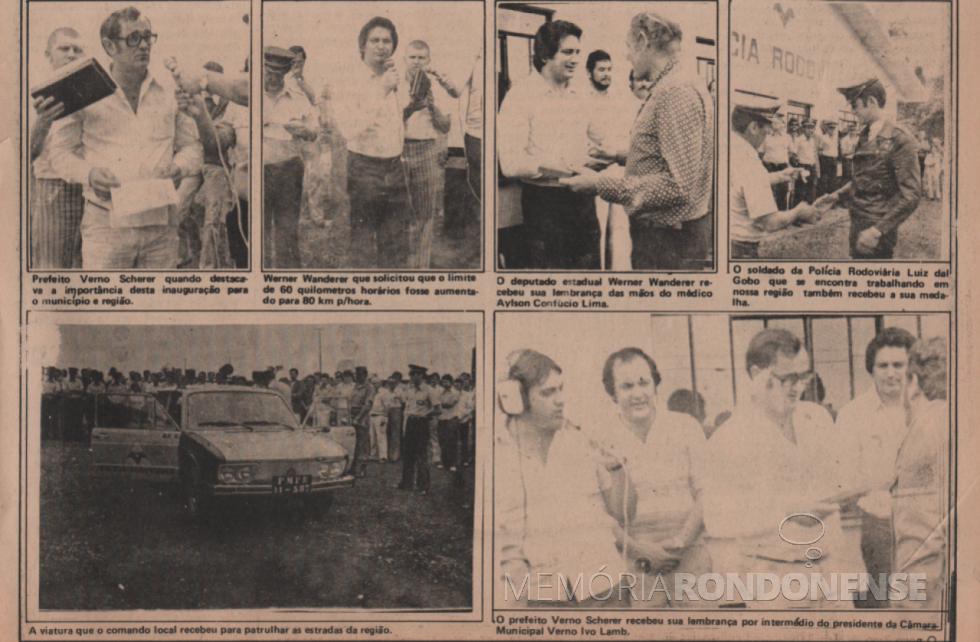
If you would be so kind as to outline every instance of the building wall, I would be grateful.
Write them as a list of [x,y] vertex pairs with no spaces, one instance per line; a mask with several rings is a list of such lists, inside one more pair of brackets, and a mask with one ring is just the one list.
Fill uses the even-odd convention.
[[[740,2],[732,5],[729,39],[733,98],[737,102],[740,90],[773,97],[781,101],[795,101],[815,106],[810,117],[821,118],[836,118],[847,106],[836,87],[852,85],[874,76],[882,81],[890,97],[896,94],[884,71],[870,55],[862,42],[831,3],[801,2],[784,2]],[[893,110],[895,101],[889,101],[885,110]]]

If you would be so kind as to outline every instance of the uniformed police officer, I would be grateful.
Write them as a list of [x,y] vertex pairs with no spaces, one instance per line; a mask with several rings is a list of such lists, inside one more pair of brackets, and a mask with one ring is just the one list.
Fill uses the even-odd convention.
[[851,223],[849,241],[851,257],[865,259],[891,259],[897,240],[898,227],[917,209],[921,192],[921,181],[915,140],[911,134],[895,123],[885,114],[886,90],[876,77],[854,86],[839,88],[861,125],[857,148],[854,155],[849,204]]

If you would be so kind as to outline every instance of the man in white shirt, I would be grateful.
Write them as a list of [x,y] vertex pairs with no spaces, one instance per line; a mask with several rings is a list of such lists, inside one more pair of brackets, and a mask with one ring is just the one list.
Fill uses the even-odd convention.
[[[715,574],[738,573],[745,586],[755,586],[747,574],[773,573],[781,580],[790,573],[822,574],[830,591],[819,590],[796,599],[781,590],[774,600],[762,600],[739,593],[749,608],[849,608],[853,603],[839,595],[844,592],[836,581],[831,587],[831,573],[865,573],[859,552],[848,550],[841,527],[838,502],[850,489],[837,451],[839,444],[830,415],[824,407],[799,400],[813,374],[810,358],[800,339],[787,330],[769,328],[758,333],[750,342],[744,360],[749,379],[745,390],[740,390],[734,414],[708,440],[702,499],[704,523]],[[818,551],[791,542],[813,542]]]
[[821,121],[821,131],[816,137],[816,145],[818,154],[819,172],[819,181],[817,187],[817,196],[833,192],[837,187],[837,166],[840,153],[839,140],[836,120],[828,120]]
[[807,118],[802,125],[801,132],[795,139],[796,166],[803,168],[809,174],[805,177],[801,174],[797,175],[794,191],[794,207],[802,202],[813,203],[816,197],[816,186],[820,167],[818,161],[816,142],[814,135],[816,124],[814,120]]
[[463,85],[463,92],[459,107],[464,116],[464,152],[466,157],[468,189],[465,195],[467,219],[462,221],[448,220],[448,229],[444,228],[450,236],[459,236],[468,225],[479,224],[482,220],[481,204],[482,200],[482,144],[484,120],[484,73],[482,45],[474,58],[469,76]]
[[374,17],[361,28],[358,40],[363,66],[359,66],[339,95],[340,104],[336,115],[348,148],[348,194],[350,201],[350,239],[349,262],[351,268],[402,269],[409,267],[409,201],[403,156],[406,110],[410,104],[405,90],[399,87],[401,78],[392,58],[397,47],[398,37],[396,27],[388,18]]
[[[622,500],[607,502],[613,495],[600,486],[599,477],[611,481],[609,485],[623,489],[624,468],[612,458],[603,456],[581,429],[566,420],[564,413],[563,372],[551,358],[533,350],[520,350],[508,355],[504,379],[496,384],[500,409],[507,415],[506,423],[497,432],[494,454],[494,471],[497,484],[494,494],[496,560],[498,564],[497,606],[513,604],[517,606],[576,601],[582,606],[596,603],[591,596],[609,596],[608,605],[619,604],[624,595],[606,581],[597,580],[592,587],[574,586],[580,573],[587,579],[592,568],[603,568],[616,585],[627,567],[615,545],[616,520],[606,511],[608,503],[622,507]],[[517,595],[526,578],[528,588]]]
[[700,497],[706,439],[699,423],[688,415],[669,411],[657,393],[661,378],[655,362],[639,348],[626,348],[609,355],[604,366],[602,378],[605,389],[617,406],[617,416],[606,424],[596,437],[602,449],[621,464],[626,472],[627,503],[635,501],[635,507],[617,528],[617,545],[624,549],[632,571],[638,576],[640,585],[653,587],[658,575],[665,579],[671,596],[658,592],[641,596],[635,605],[650,608],[689,605],[673,592],[676,573],[690,573],[696,576],[710,571],[710,561],[702,539],[702,511]]
[[[789,153],[794,144],[792,137],[786,133],[785,120],[780,113],[772,123],[772,131],[767,135],[762,148],[762,161],[767,172],[771,173],[784,171],[789,165]],[[789,188],[788,182],[782,181],[772,184],[772,189],[778,211],[784,211],[789,209],[788,202]]]
[[[893,529],[891,519],[891,499],[889,491],[896,477],[896,461],[901,444],[907,433],[905,406],[909,352],[916,338],[903,328],[889,327],[881,331],[867,346],[865,364],[867,372],[872,376],[874,385],[843,407],[837,416],[837,428],[848,444],[844,451],[852,457],[850,468],[854,475],[854,485],[867,488],[869,492],[857,505],[863,510],[861,528],[861,549],[869,572],[876,580],[879,573],[890,573],[893,554]],[[881,602],[868,595],[866,607],[887,607],[887,602]]]
[[[84,201],[81,184],[65,182],[51,166],[48,142],[51,129],[64,107],[61,103],[54,103],[54,98],[38,97],[34,102],[37,118],[30,130],[30,156],[33,168],[30,203],[31,249],[29,265],[35,269],[65,269],[81,267],[81,238],[79,229],[84,209]],[[82,57],[85,53],[75,29],[64,27],[51,32],[44,54],[52,70],[56,70]]]
[[315,141],[319,133],[319,115],[302,92],[285,86],[285,75],[292,67],[294,55],[287,50],[276,47],[266,47],[264,54],[263,148],[262,153],[264,174],[263,195],[263,251],[267,267],[285,269],[297,269],[302,267],[299,250],[299,221],[302,203],[305,167],[302,157],[303,143]]
[[196,126],[189,116],[180,112],[173,89],[163,87],[149,71],[151,49],[157,38],[148,19],[132,6],[112,13],[103,23],[100,32],[103,47],[112,60],[109,73],[118,85],[114,94],[66,118],[52,134],[51,165],[66,181],[82,183],[86,203],[81,226],[83,269],[173,269],[178,259],[177,213],[175,205],[163,205],[129,215],[113,212],[112,190],[128,183],[153,179],[173,180],[175,186],[185,177],[199,171],[203,160],[203,151]]
[[574,75],[580,54],[581,29],[573,23],[557,19],[542,25],[534,36],[534,70],[527,78],[515,84],[506,95],[500,109],[497,132],[499,162],[503,175],[521,180],[521,206],[528,246],[527,267],[531,269],[551,269],[574,270],[600,268],[600,229],[596,212],[594,194],[576,193],[558,183],[559,176],[570,176],[573,168],[593,163],[588,154],[590,146],[589,127],[591,102],[570,82]]
[[748,105],[735,105],[731,115],[730,180],[730,220],[729,225],[731,244],[730,258],[735,259],[758,259],[760,242],[771,233],[784,228],[798,220],[812,220],[819,216],[818,210],[804,202],[788,211],[779,211],[773,195],[772,184],[791,181],[796,168],[786,168],[779,172],[769,173],[760,160],[757,151],[764,143],[769,133],[772,122],[776,120],[779,105],[760,107]]
[[446,182],[437,175],[444,174],[444,162],[440,161],[441,152],[438,137],[448,134],[451,127],[450,117],[439,108],[429,76],[433,76],[451,97],[457,98],[461,93],[446,77],[430,68],[430,49],[424,41],[416,40],[407,45],[404,61],[406,65],[405,79],[411,100],[406,108],[405,137],[403,156],[408,183],[411,207],[414,215],[411,245],[413,268],[428,269],[430,265],[436,210],[437,185]]

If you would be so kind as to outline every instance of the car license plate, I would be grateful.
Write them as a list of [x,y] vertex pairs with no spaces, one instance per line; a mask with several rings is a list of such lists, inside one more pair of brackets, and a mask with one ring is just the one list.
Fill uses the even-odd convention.
[[273,494],[290,494],[307,493],[311,491],[312,485],[312,475],[293,475],[291,476],[273,476]]

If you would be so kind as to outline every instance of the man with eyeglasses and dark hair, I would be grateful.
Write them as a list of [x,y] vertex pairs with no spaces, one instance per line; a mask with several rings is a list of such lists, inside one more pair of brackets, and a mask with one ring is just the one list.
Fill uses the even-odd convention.
[[82,183],[86,203],[81,225],[82,247],[82,267],[86,269],[173,269],[178,260],[177,209],[175,205],[163,205],[129,215],[113,211],[112,190],[128,183],[156,179],[172,180],[176,187],[183,178],[201,170],[203,151],[196,125],[190,116],[180,111],[174,89],[163,86],[149,71],[151,49],[157,38],[148,19],[132,6],[112,13],[103,23],[100,32],[103,48],[112,60],[109,72],[118,87],[114,94],[68,117],[52,134],[51,165],[66,181]]
[[[838,504],[844,477],[835,451],[838,446],[833,421],[825,408],[799,399],[814,375],[810,357],[801,340],[786,329],[767,328],[755,335],[750,342],[744,359],[748,380],[740,387],[733,415],[708,440],[703,492],[703,513],[714,573],[739,573],[742,583],[748,582],[747,573],[774,573],[781,579],[789,573],[822,573],[829,585],[831,572],[864,573],[864,566],[859,553],[847,549],[841,527]],[[828,596],[818,592],[819,600],[791,600],[781,591],[774,601],[745,600],[748,608],[806,608],[851,607],[853,602],[837,599],[835,585]],[[818,542],[818,553],[811,551],[805,560],[806,547],[789,542]],[[804,570],[803,563],[808,561],[813,567]]]
[[896,124],[884,111],[887,96],[883,85],[878,79],[873,78],[859,84],[838,89],[859,121],[861,129],[853,159],[848,204],[851,222],[849,241],[851,259],[891,259],[898,240],[898,227],[917,210],[921,194],[921,179],[916,142],[913,136],[901,126]]

